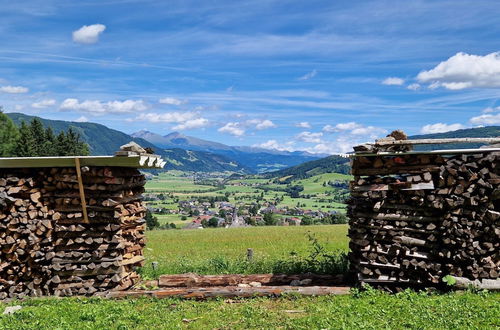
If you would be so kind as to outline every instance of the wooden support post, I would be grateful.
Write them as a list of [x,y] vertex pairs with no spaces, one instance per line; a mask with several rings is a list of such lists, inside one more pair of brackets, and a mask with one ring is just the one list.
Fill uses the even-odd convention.
[[248,248],[247,251],[247,260],[248,262],[252,262],[253,258],[253,248]]
[[87,212],[87,208],[84,189],[81,171],[80,161],[79,157],[75,158],[75,165],[77,174],[77,178],[79,187],[79,192],[80,196],[84,223],[89,223],[88,215]]

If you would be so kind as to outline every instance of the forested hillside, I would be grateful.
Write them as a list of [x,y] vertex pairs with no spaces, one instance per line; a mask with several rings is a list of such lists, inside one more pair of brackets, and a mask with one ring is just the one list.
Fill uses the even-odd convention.
[[[480,127],[476,128],[464,129],[442,133],[429,134],[419,135],[410,136],[409,139],[427,139],[450,138],[463,138],[468,137],[475,138],[496,137],[500,137],[500,126],[488,126],[486,127]],[[483,144],[461,143],[456,144],[436,145],[428,145],[416,146],[415,150],[421,150],[450,149],[478,148]]]

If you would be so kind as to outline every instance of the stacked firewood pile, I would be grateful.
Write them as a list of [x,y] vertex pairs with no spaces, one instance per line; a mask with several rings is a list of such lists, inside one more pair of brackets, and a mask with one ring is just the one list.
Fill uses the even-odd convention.
[[0,298],[49,295],[67,296],[72,295],[89,295],[101,291],[124,289],[137,282],[138,276],[133,270],[143,262],[142,250],[144,245],[144,221],[145,209],[140,200],[145,180],[137,169],[114,167],[82,167],[83,188],[86,202],[87,216],[83,213],[76,168],[60,168],[26,169],[0,169]]
[[356,273],[359,281],[391,289],[409,286],[439,286],[446,275],[477,280],[498,278],[500,266],[500,186],[500,152],[485,152],[478,148],[475,152],[451,155],[424,153],[388,153],[384,155],[358,153],[353,160],[351,191],[348,212],[350,219],[350,254],[351,270]]

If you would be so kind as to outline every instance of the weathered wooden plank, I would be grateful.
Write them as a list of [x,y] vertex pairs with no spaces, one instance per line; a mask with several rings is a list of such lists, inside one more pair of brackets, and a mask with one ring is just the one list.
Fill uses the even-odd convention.
[[118,291],[110,292],[104,296],[107,298],[116,298],[139,297],[145,296],[159,298],[167,298],[174,297],[190,299],[205,299],[221,297],[227,298],[242,297],[257,297],[270,296],[275,297],[292,293],[307,296],[336,295],[344,295],[349,294],[351,288],[346,286],[334,287],[329,287],[311,286],[307,287],[279,286],[245,287],[227,286],[225,287],[189,288],[172,288],[149,291]]

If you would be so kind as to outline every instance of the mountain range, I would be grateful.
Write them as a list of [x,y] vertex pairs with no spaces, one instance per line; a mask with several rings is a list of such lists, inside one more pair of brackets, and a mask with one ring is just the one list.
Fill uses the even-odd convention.
[[[144,147],[149,147],[153,149],[167,161],[166,169],[205,172],[218,172],[229,171],[243,174],[248,173],[261,173],[275,171],[271,176],[285,176],[292,175],[299,178],[333,171],[342,173],[346,173],[348,168],[348,161],[338,156],[330,156],[325,158],[305,152],[290,152],[251,147],[237,146],[232,146],[188,136],[175,132],[163,136],[144,130],[129,135],[100,124],[85,122],[71,122],[59,120],[50,120],[37,117],[41,120],[44,126],[52,128],[56,134],[62,130],[67,130],[71,127],[79,133],[84,141],[89,144],[91,155],[111,155],[119,149],[121,145],[134,141]],[[409,139],[436,138],[483,137],[495,137],[500,136],[500,126],[483,127],[457,130],[449,132],[410,136]],[[418,146],[416,150],[477,148],[481,144],[460,144]],[[23,121],[28,122],[36,117],[18,113],[6,113],[18,126]]]
[[67,130],[71,127],[80,134],[82,138],[89,146],[92,155],[112,155],[124,144],[133,141],[144,147],[149,147],[153,149],[167,161],[166,169],[207,172],[218,172],[227,171],[245,173],[259,173],[284,168],[320,158],[320,155],[314,155],[302,152],[285,152],[249,147],[233,147],[218,143],[187,136],[176,132],[167,135],[163,137],[153,133],[145,131],[138,132],[131,135],[112,129],[100,124],[85,122],[73,122],[58,120],[51,120],[19,113],[6,113],[18,126],[22,121],[29,122],[34,118],[39,118],[44,126],[52,128],[56,134],[63,130]]
[[162,148],[178,148],[197,151],[205,151],[217,154],[235,160],[254,171],[261,173],[285,168],[327,156],[328,155],[318,155],[312,154],[302,151],[291,152],[274,150],[244,146],[229,146],[224,144],[187,136],[178,132],[174,132],[163,136],[145,130],[130,134],[135,138],[143,139]]

